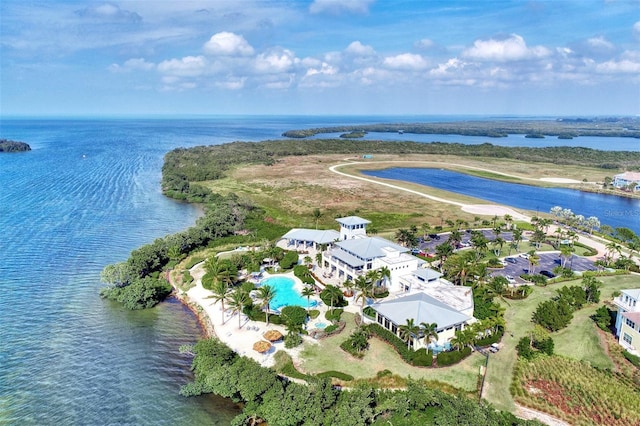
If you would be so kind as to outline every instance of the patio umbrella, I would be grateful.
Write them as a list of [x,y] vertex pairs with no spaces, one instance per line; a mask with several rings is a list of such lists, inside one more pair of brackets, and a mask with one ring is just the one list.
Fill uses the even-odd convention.
[[264,333],[263,337],[268,340],[272,342],[278,341],[279,340],[283,338],[283,334],[280,332],[276,330],[268,330],[268,331]]
[[266,341],[259,341],[255,343],[254,342],[253,349],[258,352],[261,353],[267,352],[271,347],[271,343],[270,343]]

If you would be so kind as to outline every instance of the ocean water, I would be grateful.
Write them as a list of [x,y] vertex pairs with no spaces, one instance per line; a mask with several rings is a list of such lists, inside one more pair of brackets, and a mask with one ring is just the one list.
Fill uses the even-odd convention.
[[283,130],[334,125],[399,121],[437,121],[457,119],[451,117],[264,117],[216,117],[149,119],[145,118],[75,119],[0,119],[0,137],[28,142],[34,150],[26,153],[0,154],[0,425],[123,425],[225,425],[239,410],[230,401],[212,396],[185,399],[177,394],[181,385],[191,380],[189,355],[178,354],[179,345],[196,342],[202,332],[193,314],[174,300],[147,311],[129,311],[98,297],[100,272],[105,265],[125,260],[132,250],[159,237],[191,227],[200,213],[195,207],[167,199],[159,192],[163,154],[174,148],[223,143],[239,140],[250,141],[279,138]]

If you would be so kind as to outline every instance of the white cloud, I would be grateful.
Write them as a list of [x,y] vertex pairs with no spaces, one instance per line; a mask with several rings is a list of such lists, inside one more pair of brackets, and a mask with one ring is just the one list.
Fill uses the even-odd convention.
[[626,59],[618,61],[611,60],[597,65],[596,70],[601,73],[609,74],[628,73],[640,73],[640,62],[636,62]]
[[435,43],[430,39],[425,38],[418,41],[414,43],[414,47],[418,49],[425,50],[432,49],[435,45]]
[[176,59],[166,60],[158,64],[158,71],[171,76],[188,77],[194,77],[202,75],[206,67],[206,61],[204,57],[200,56],[188,56],[181,59]]
[[386,57],[383,62],[386,67],[395,69],[414,70],[418,70],[426,68],[428,64],[426,60],[420,55],[408,53],[405,53],[394,56]]
[[314,0],[309,9],[312,14],[327,13],[336,15],[344,13],[367,14],[369,11],[369,7],[373,2],[373,0]]
[[507,38],[501,39],[475,40],[473,47],[462,52],[462,56],[476,60],[501,61],[513,61],[542,58],[547,56],[551,53],[547,48],[540,46],[528,47],[522,37],[516,34],[512,34]]
[[85,18],[89,18],[109,21],[128,22],[138,22],[142,21],[142,17],[137,13],[122,9],[118,6],[111,3],[105,3],[89,7],[76,11],[76,15]]
[[596,49],[605,50],[612,50],[614,49],[614,45],[608,41],[602,36],[598,36],[600,37],[594,37],[587,40],[587,44],[591,47]]
[[137,70],[142,71],[147,71],[152,69],[155,67],[155,63],[148,62],[143,58],[133,58],[124,62],[123,65],[112,64],[108,67],[109,71],[114,72],[128,72]]
[[434,69],[430,70],[430,74],[434,76],[440,77],[445,76],[452,73],[456,73],[464,68],[466,64],[458,58],[451,58],[446,63],[440,64]]
[[308,68],[305,74],[305,77],[308,77],[313,76],[318,74],[331,75],[335,75],[338,73],[338,69],[326,63],[322,63],[320,68]]
[[215,34],[207,41],[203,47],[204,52],[211,55],[232,56],[248,56],[253,55],[254,51],[253,47],[245,40],[243,36],[228,32],[222,32]]
[[355,55],[360,56],[372,56],[376,54],[375,49],[371,46],[367,45],[363,45],[360,41],[355,41],[351,43],[345,50],[346,53]]
[[289,71],[297,60],[293,52],[286,49],[279,49],[259,54],[255,60],[255,70],[261,73],[276,73]]
[[246,77],[229,77],[223,81],[219,80],[215,82],[215,86],[221,88],[229,90],[239,90],[243,88],[247,79]]

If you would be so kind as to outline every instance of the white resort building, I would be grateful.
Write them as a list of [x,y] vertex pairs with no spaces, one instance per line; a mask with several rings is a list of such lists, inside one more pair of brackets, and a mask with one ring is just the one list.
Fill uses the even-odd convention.
[[640,191],[640,172],[625,172],[620,174],[614,175],[612,185],[617,188],[629,188],[630,185],[632,185],[632,191]]
[[[282,237],[289,247],[293,246],[297,249],[301,247],[318,249],[326,247],[322,254],[322,268],[330,270],[330,276],[337,278],[338,284],[348,280],[354,281],[358,276],[386,267],[390,273],[390,278],[387,282],[390,296],[383,301],[369,305],[376,312],[375,317],[364,316],[365,322],[376,322],[399,336],[399,327],[406,324],[408,319],[412,319],[417,326],[422,323],[437,324],[438,339],[436,345],[441,348],[455,335],[455,331],[464,329],[467,325],[476,321],[473,317],[474,304],[472,291],[470,287],[456,286],[443,278],[442,274],[427,267],[427,262],[410,254],[410,249],[380,237],[366,235],[366,227],[371,221],[355,216],[336,219],[340,226],[340,231],[321,231],[305,229],[293,229]],[[411,344],[415,349],[426,346],[430,343],[416,337]]]
[[615,329],[620,345],[636,356],[640,356],[640,288],[638,289],[632,289],[622,290],[620,296],[614,298],[614,303],[618,309],[616,320]]

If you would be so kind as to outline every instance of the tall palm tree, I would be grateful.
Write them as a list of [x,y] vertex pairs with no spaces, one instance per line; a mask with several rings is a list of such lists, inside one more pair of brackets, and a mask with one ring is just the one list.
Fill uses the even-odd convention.
[[507,229],[511,230],[513,221],[513,217],[510,215],[509,214],[505,214],[503,218],[505,221],[507,228]]
[[318,228],[318,222],[322,214],[320,210],[321,209],[315,208],[313,211],[313,217],[315,221],[316,229]]
[[519,249],[519,243],[522,241],[523,237],[523,231],[520,229],[518,228],[513,231],[513,240],[515,244],[515,248],[517,252]]
[[266,308],[265,312],[266,320],[266,325],[269,326],[269,320],[270,302],[274,299],[277,292],[275,288],[269,285],[263,285],[257,289],[258,297],[261,301],[261,309]]
[[564,244],[560,248],[560,255],[562,259],[562,267],[564,268],[566,265],[567,260],[573,255],[574,249],[572,246]]
[[309,311],[310,307],[310,297],[314,295],[315,295],[315,290],[312,286],[308,285],[306,285],[303,289],[301,293],[302,296],[307,298],[307,311]]
[[500,237],[498,237],[493,240],[492,244],[494,247],[494,253],[498,258],[505,243],[504,239]]
[[362,275],[357,277],[354,283],[355,288],[359,291],[358,295],[357,295],[355,300],[357,303],[360,299],[362,301],[361,310],[362,314],[367,300],[367,299],[372,296],[373,291],[372,287],[365,276]]
[[440,269],[442,272],[443,266],[443,264],[446,260],[453,252],[454,251],[452,246],[446,242],[445,243],[439,244],[435,249],[435,254],[436,256],[439,260]]
[[244,307],[248,302],[249,298],[248,294],[238,287],[235,291],[231,292],[228,301],[229,308],[231,308],[234,314],[238,315],[239,328],[241,328],[241,313]]
[[458,230],[456,229],[451,232],[449,236],[448,242],[455,248],[457,248],[459,244],[462,240],[462,233]]
[[381,281],[386,288],[387,286],[388,288],[387,283],[391,278],[391,273],[390,269],[386,266],[384,266],[378,269],[378,276]]
[[417,337],[420,330],[420,326],[416,325],[413,318],[408,318],[406,325],[400,325],[398,328],[400,332],[401,338],[406,341],[407,345],[407,349],[410,349],[410,345],[412,340]]
[[216,281],[212,283],[211,290],[213,294],[207,297],[214,299],[214,303],[221,302],[222,320],[222,324],[224,324],[224,314],[225,310],[224,303],[228,296],[229,287],[226,282],[220,281]]
[[421,322],[420,326],[422,330],[423,337],[426,347],[433,341],[437,342],[438,338],[437,328],[438,328],[436,323],[430,323],[432,324]]
[[540,260],[540,256],[538,256],[533,250],[529,252],[529,273],[530,275],[534,274],[535,270],[535,266],[539,265]]
[[605,260],[606,258],[608,264],[613,258],[614,253],[621,254],[622,247],[614,241],[610,241],[606,246]]

